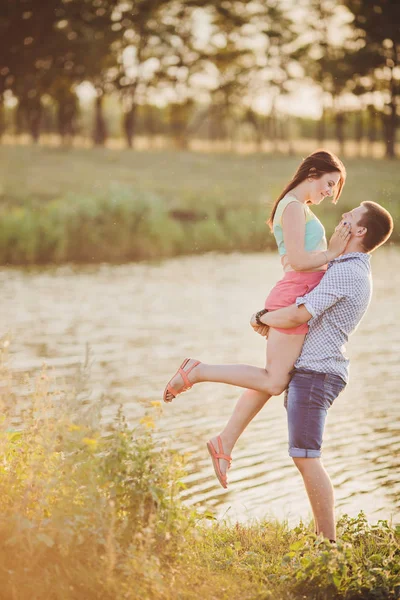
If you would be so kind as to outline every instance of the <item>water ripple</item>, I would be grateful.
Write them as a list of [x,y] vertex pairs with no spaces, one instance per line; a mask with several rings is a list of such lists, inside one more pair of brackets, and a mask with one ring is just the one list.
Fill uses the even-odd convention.
[[[57,379],[67,382],[72,380],[89,344],[93,354],[92,378],[93,400],[103,395],[111,400],[104,412],[104,420],[112,419],[118,404],[122,404],[127,419],[134,424],[153,400],[160,400],[166,382],[186,355],[214,363],[240,362],[263,366],[265,358],[265,342],[250,330],[247,319],[261,305],[270,288],[281,275],[279,262],[274,255],[211,255],[187,257],[158,263],[74,268],[70,266],[45,269],[0,269],[0,333],[13,332],[12,365],[18,374],[35,372],[44,362],[57,373]],[[398,292],[400,288],[400,250],[388,247],[373,255],[374,295],[370,309],[348,346],[351,363],[351,382],[330,411],[326,430],[323,459],[335,486],[338,512],[356,515],[361,508],[371,517],[399,520],[400,492],[400,416],[398,362],[400,343]],[[241,391],[226,385],[202,384],[165,407],[156,436],[180,451],[190,454],[184,501],[242,520],[269,515],[295,523],[310,516],[310,510],[300,475],[287,454],[286,414],[282,397],[270,400],[244,433],[234,450],[228,490],[221,489],[216,477],[204,442],[222,429]]]

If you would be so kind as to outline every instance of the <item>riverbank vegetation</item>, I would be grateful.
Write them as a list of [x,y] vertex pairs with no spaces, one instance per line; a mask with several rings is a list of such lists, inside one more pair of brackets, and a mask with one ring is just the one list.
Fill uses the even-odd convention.
[[[260,251],[275,247],[275,242],[265,223],[271,204],[296,168],[301,156],[291,157],[259,154],[244,156],[229,154],[157,151],[141,152],[99,149],[66,151],[41,147],[1,147],[0,152],[1,202],[0,215],[0,264],[19,264],[122,262],[212,251]],[[396,220],[400,212],[397,190],[400,183],[400,173],[394,161],[352,158],[346,161],[348,178],[342,197],[336,207],[327,200],[315,210],[331,234],[343,211],[353,207],[366,199],[376,201],[388,208]],[[391,241],[399,242],[399,235],[396,230]]]
[[343,515],[338,524],[338,546],[313,535],[311,525],[301,523],[292,530],[284,523],[270,521],[232,524],[216,520],[210,512],[186,508],[179,499],[186,458],[158,442],[153,432],[160,405],[154,401],[138,424],[132,427],[126,422],[121,410],[110,425],[101,424],[101,406],[90,406],[84,369],[80,371],[73,389],[62,390],[44,367],[33,382],[18,382],[30,390],[16,428],[15,407],[20,407],[12,373],[6,365],[7,340],[1,347],[0,396],[3,417],[0,422],[0,442],[2,458],[0,469],[0,581],[3,599],[111,600],[234,599],[299,600],[303,598],[350,600],[399,598],[400,588],[400,528],[383,521],[370,525],[362,512],[355,519]]

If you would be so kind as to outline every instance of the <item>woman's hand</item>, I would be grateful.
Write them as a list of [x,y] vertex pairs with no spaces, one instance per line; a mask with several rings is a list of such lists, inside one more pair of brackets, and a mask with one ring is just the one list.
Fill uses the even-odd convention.
[[335,229],[335,231],[330,240],[327,252],[329,256],[329,261],[341,255],[344,251],[350,238],[351,232],[351,224],[344,222],[338,225]]

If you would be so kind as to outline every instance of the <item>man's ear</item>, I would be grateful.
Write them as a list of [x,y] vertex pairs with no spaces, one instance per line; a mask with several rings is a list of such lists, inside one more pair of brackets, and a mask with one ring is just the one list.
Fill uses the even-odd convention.
[[367,231],[367,228],[363,226],[356,226],[356,230],[353,233],[353,235],[356,235],[357,237],[365,235]]

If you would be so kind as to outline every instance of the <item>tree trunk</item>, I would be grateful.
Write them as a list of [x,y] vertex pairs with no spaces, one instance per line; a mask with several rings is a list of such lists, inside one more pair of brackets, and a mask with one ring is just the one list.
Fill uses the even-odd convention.
[[357,153],[360,158],[362,155],[362,148],[361,146],[364,135],[364,117],[363,110],[359,110],[356,116],[355,127],[355,139],[357,146]]
[[156,125],[154,111],[153,107],[150,105],[145,106],[145,116],[144,120],[145,124],[145,134],[148,139],[149,147],[152,148],[153,146],[153,141],[156,131]]
[[22,97],[18,99],[18,104],[15,110],[14,116],[15,118],[15,134],[16,136],[20,136],[23,132],[24,128],[25,112],[25,108]]
[[[396,92],[396,82],[394,78],[394,69],[392,66],[391,70],[390,89],[390,101],[389,105],[390,111],[387,117],[386,122],[386,157],[391,159],[395,158],[396,153],[395,150],[395,145],[397,125],[397,115]],[[396,50],[398,48],[395,46]]]
[[256,140],[257,152],[262,152],[263,142],[263,133],[261,124],[260,124],[257,119],[257,123],[255,126],[255,132]]
[[293,156],[295,153],[293,142],[293,138],[292,134],[293,132],[292,121],[292,117],[289,115],[287,115],[285,123],[285,127],[287,146],[287,151],[289,156]]
[[370,105],[366,108],[368,108],[368,152],[370,156],[373,156],[373,148],[376,141],[377,135],[377,112],[374,105]]
[[98,93],[95,102],[95,116],[93,136],[93,141],[95,146],[104,146],[107,138],[107,130],[105,121],[103,113],[103,103],[104,97],[103,93]]
[[0,95],[0,144],[5,130],[5,124],[4,105],[4,97],[2,92]]
[[65,107],[65,103],[62,99],[58,102],[57,111],[57,126],[58,132],[61,138],[62,144],[64,144],[64,140],[66,133],[66,125],[65,114],[66,112]]
[[321,117],[317,124],[317,139],[320,145],[324,145],[323,144],[325,140],[326,132],[326,112],[325,107],[323,107]]
[[229,119],[229,127],[228,125],[229,137],[228,139],[229,143],[229,151],[233,153],[234,151],[235,153],[235,142],[237,126],[236,119],[232,117],[232,118]]
[[28,128],[34,144],[38,143],[40,135],[41,122],[42,114],[42,106],[40,97],[30,102],[27,108]]
[[261,119],[252,109],[248,109],[245,116],[245,123],[250,124],[253,129],[257,151],[261,153],[262,147],[263,135]]
[[137,84],[133,84],[127,89],[126,93],[122,96],[123,106],[123,119],[122,123],[125,137],[127,145],[130,149],[134,147],[134,137],[136,132],[135,128],[136,124],[137,110],[137,104],[135,100],[136,94],[136,90]]
[[279,150],[278,149],[278,126],[276,114],[275,110],[275,106],[273,104],[269,117],[269,128],[270,140],[272,145],[272,149],[275,151]]
[[133,148],[134,140],[135,127],[136,115],[136,106],[134,103],[129,110],[124,114],[123,122],[123,126],[126,140],[128,148]]
[[385,131],[386,135],[385,139],[386,143],[386,157],[392,159],[396,157],[395,144],[397,124],[396,104],[393,98],[390,104],[390,111],[389,115],[385,115]]
[[171,103],[169,109],[169,124],[170,136],[171,136],[175,147],[181,149],[187,149],[188,145],[187,127],[188,117],[188,105],[176,103]]
[[[58,103],[57,118],[57,128],[63,144],[65,143],[65,138],[68,137],[67,143],[71,143],[74,135],[75,135],[75,124],[74,122],[77,110],[74,96],[67,98],[60,99]],[[104,121],[102,126],[103,132],[103,141],[100,145],[104,145],[105,137],[105,128]],[[96,139],[96,133],[92,138]],[[95,125],[95,131],[96,129],[96,123]]]
[[42,115],[41,130],[44,134],[52,134],[57,130],[56,121],[54,118],[52,107],[48,106],[44,106],[42,111]]
[[345,144],[344,129],[345,117],[344,113],[339,110],[335,115],[336,132],[336,136],[339,148],[339,155],[340,153],[343,157],[345,153]]

